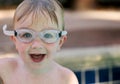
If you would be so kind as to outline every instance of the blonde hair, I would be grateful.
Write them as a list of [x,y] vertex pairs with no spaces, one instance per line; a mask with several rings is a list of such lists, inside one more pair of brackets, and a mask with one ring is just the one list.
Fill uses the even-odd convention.
[[[15,26],[15,23],[21,21],[21,19],[23,23],[27,18],[28,18],[31,13],[33,14],[32,17],[32,21],[31,19],[32,23],[30,24],[34,24],[36,21],[39,22],[38,18],[39,20],[44,14],[44,18],[47,16],[49,16],[50,19],[52,23],[53,23],[57,24],[58,28],[59,28],[63,30],[64,30],[64,21],[63,8],[61,4],[56,0],[25,0],[17,7],[14,17],[14,22],[13,20],[14,25],[12,26]],[[47,17],[46,20],[47,22]]]

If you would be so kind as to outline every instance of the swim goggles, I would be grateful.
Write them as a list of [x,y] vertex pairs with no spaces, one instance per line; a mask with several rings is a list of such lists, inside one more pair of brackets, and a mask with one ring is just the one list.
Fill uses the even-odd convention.
[[39,32],[34,31],[30,29],[27,29],[23,28],[12,31],[7,30],[7,25],[4,25],[3,27],[3,31],[5,35],[9,36],[13,36],[17,37],[18,40],[24,43],[29,43],[33,41],[37,36],[43,41],[47,43],[56,43],[54,42],[58,41],[59,38],[65,35],[67,35],[67,31],[52,30],[43,30]]

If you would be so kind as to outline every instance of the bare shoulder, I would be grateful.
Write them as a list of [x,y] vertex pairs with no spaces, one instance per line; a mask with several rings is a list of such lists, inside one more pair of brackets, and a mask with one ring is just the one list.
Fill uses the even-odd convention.
[[17,63],[16,58],[13,58],[3,57],[1,58],[0,59],[0,76],[4,74],[6,74],[12,72],[14,68],[15,68]]
[[74,72],[69,69],[62,66],[60,66],[60,73],[63,78],[63,79],[67,81],[67,84],[78,84],[78,82],[77,78],[74,73]]

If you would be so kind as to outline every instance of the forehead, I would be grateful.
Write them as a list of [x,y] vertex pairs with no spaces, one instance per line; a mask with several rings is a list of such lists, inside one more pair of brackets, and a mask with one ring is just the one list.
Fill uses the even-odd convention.
[[34,13],[35,12],[31,13],[30,14],[25,16],[20,20],[17,22],[15,22],[15,26],[14,24],[15,29],[26,27],[24,28],[30,28],[34,30],[39,31],[41,30],[50,28],[55,29],[59,29],[57,24],[56,21],[51,21],[51,19],[49,15],[45,13],[44,15],[40,13],[39,12],[39,16],[35,16]]

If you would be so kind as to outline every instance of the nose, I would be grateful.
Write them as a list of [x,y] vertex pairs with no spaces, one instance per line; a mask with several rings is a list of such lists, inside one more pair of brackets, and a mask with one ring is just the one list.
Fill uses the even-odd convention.
[[35,48],[43,48],[44,46],[43,47],[43,42],[38,38],[36,39],[32,42],[32,46],[30,46],[34,49]]

